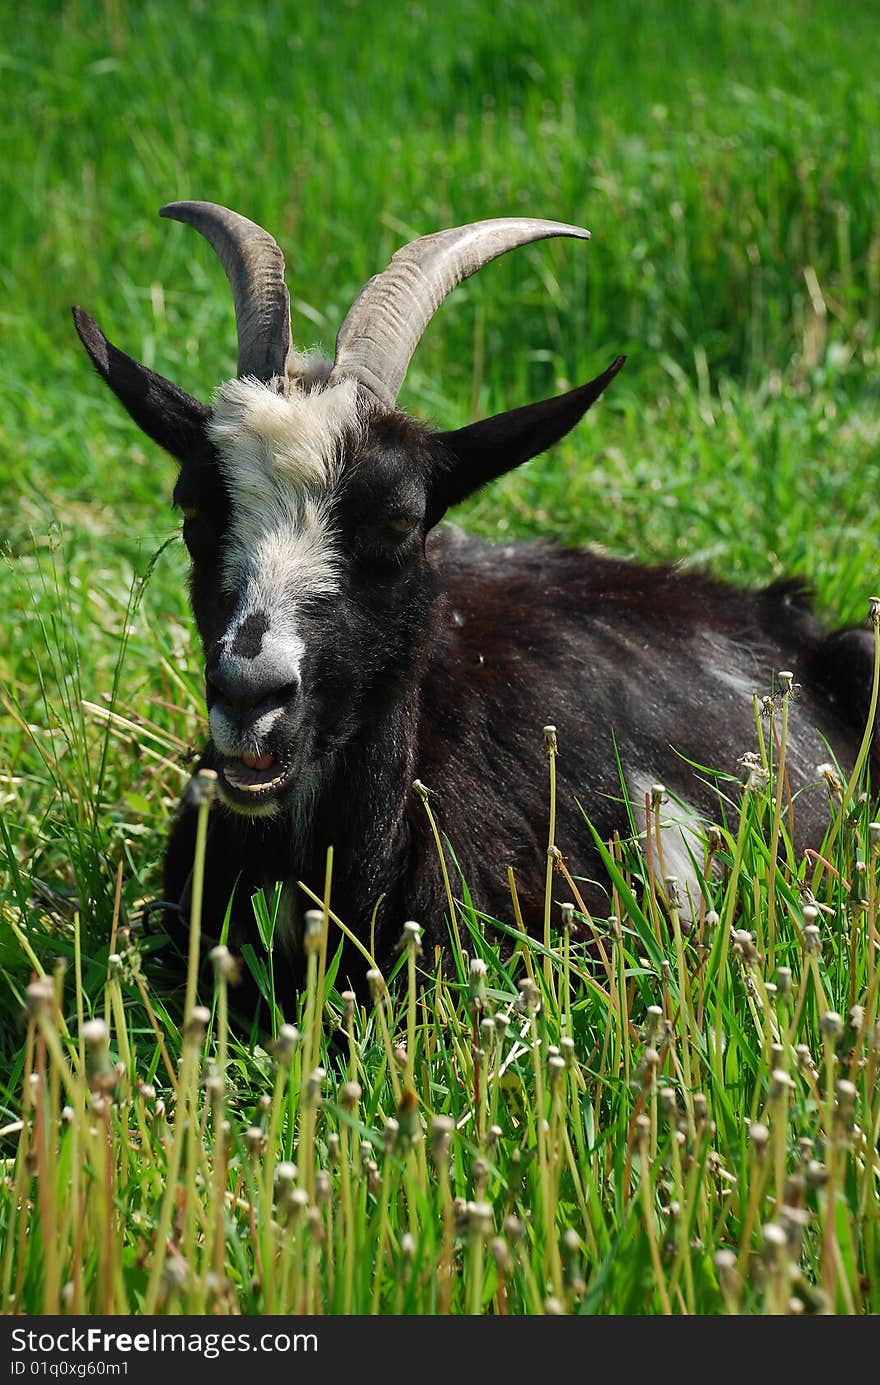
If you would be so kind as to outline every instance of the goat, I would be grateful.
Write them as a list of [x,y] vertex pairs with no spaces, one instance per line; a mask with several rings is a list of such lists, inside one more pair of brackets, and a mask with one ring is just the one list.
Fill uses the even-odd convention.
[[[250,896],[281,881],[285,887],[278,940],[292,986],[301,981],[305,900],[297,881],[322,894],[328,846],[334,846],[333,908],[362,940],[375,928],[375,956],[387,960],[407,918],[420,920],[432,945],[445,940],[446,896],[424,809],[411,791],[417,778],[431,789],[475,902],[490,918],[510,917],[507,867],[513,867],[526,920],[542,917],[545,884],[547,760],[539,728],[554,722],[560,740],[558,838],[574,854],[586,904],[603,917],[609,912],[599,859],[584,825],[581,804],[602,838],[630,831],[620,778],[636,806],[659,779],[677,801],[664,853],[667,871],[688,878],[695,839],[719,813],[718,793],[695,766],[731,770],[754,737],[753,691],[768,689],[779,670],[794,669],[805,691],[792,714],[787,762],[800,839],[821,841],[828,794],[816,767],[831,747],[842,763],[853,764],[868,711],[874,646],[868,629],[821,629],[802,587],[788,582],[752,594],[703,576],[535,542],[495,547],[440,523],[449,510],[480,487],[544,451],[571,430],[625,363],[619,356],[596,379],[565,393],[449,432],[431,431],[395,405],[411,357],[432,315],[455,285],[503,252],[547,236],[588,238],[579,227],[525,218],[489,220],[425,236],[404,247],[361,292],[341,326],[332,363],[292,350],[283,254],[267,232],[233,211],[208,203],[180,201],[160,213],[197,228],[219,254],[233,290],[238,334],[238,375],[218,388],[210,408],[115,348],[86,313],[74,308],[77,331],[94,365],[138,426],[181,464],[174,493],[192,563],[190,596],[204,651],[210,739],[201,763],[217,772],[221,808],[210,815],[204,919],[216,929],[232,897],[231,946],[256,938]],[[185,796],[165,854],[164,893],[188,915],[196,811]]]

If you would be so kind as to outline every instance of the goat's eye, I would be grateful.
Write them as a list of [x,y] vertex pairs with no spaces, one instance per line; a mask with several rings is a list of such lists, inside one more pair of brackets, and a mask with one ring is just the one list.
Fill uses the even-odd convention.
[[386,528],[392,533],[397,536],[403,537],[412,532],[415,527],[415,521],[405,516],[400,515],[391,517],[386,520]]

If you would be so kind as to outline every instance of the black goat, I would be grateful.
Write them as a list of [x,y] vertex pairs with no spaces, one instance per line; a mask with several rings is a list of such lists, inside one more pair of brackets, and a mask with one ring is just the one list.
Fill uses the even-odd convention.
[[[432,943],[445,938],[446,896],[423,808],[410,787],[417,778],[431,789],[478,908],[502,919],[510,916],[506,867],[513,866],[527,921],[541,918],[546,860],[546,760],[540,727],[555,722],[561,745],[558,838],[572,854],[589,906],[607,915],[607,902],[579,803],[604,837],[627,825],[619,772],[635,805],[658,779],[678,798],[664,853],[667,872],[690,876],[689,835],[718,815],[718,796],[692,765],[731,770],[754,739],[753,691],[766,692],[779,670],[794,669],[805,691],[793,712],[787,761],[801,839],[821,841],[828,793],[815,767],[832,751],[851,766],[868,712],[873,647],[867,630],[823,631],[795,584],[747,594],[707,578],[534,543],[496,548],[438,524],[452,505],[565,436],[621,367],[622,356],[595,380],[567,393],[451,432],[435,433],[401,414],[395,404],[410,358],[433,312],[456,284],[505,250],[548,236],[588,236],[579,228],[523,218],[477,223],[414,241],[363,289],[340,330],[333,365],[292,352],[282,253],[265,231],[225,208],[190,201],[163,208],[163,214],[194,225],[217,250],[233,287],[239,340],[238,377],[221,386],[210,409],[114,348],[85,313],[75,309],[76,328],[93,363],[140,428],[182,463],[175,494],[192,563],[192,602],[204,647],[211,740],[201,763],[217,770],[222,807],[211,815],[205,923],[216,928],[234,891],[232,946],[256,936],[250,895],[279,881],[287,885],[280,945],[295,983],[302,951],[303,881],[321,894],[328,845],[334,846],[333,908],[365,940],[378,902],[376,955],[387,958],[407,917],[421,921]],[[196,815],[184,802],[172,833],[165,864],[165,895],[187,909]]]

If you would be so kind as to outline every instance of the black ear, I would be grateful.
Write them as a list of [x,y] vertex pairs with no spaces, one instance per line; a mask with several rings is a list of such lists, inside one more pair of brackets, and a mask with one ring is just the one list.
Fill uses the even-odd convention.
[[505,412],[454,431],[436,434],[444,455],[444,461],[432,481],[428,512],[429,527],[439,521],[445,511],[490,481],[511,470],[550,447],[570,431],[623,366],[627,357],[619,355],[606,371],[591,381],[562,395]]
[[205,425],[210,415],[210,409],[165,378],[142,365],[113,346],[90,316],[77,306],[72,311],[77,332],[94,366],[141,430],[182,463],[205,439]]

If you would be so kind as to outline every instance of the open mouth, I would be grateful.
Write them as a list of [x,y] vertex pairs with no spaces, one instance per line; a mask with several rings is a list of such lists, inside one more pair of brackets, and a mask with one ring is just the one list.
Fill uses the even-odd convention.
[[284,783],[290,772],[290,767],[269,751],[258,755],[250,754],[225,758],[220,767],[225,784],[242,800],[256,802],[263,796],[268,797]]

